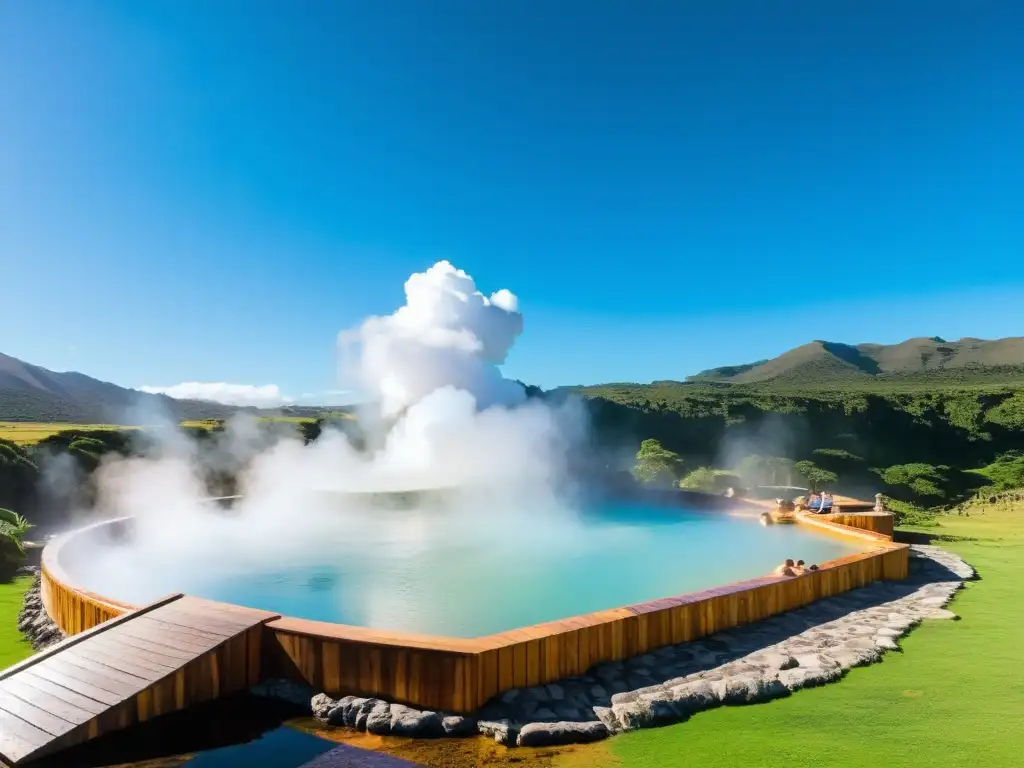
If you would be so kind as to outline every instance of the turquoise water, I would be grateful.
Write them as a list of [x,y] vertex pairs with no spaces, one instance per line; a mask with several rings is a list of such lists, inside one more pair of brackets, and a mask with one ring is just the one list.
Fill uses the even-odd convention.
[[[607,502],[578,512],[508,518],[497,515],[467,517],[410,511],[377,511],[361,520],[350,515],[308,534],[304,543],[282,541],[266,554],[251,551],[260,540],[238,538],[253,526],[216,540],[217,556],[189,559],[178,546],[164,563],[158,550],[135,554],[137,562],[107,554],[91,560],[106,567],[105,576],[96,571],[87,585],[106,595],[140,603],[176,591],[277,612],[294,617],[418,633],[471,637],[694,591],[766,574],[788,557],[815,564],[861,550],[860,545],[794,525],[761,526],[756,517],[740,517],[725,513]],[[239,558],[232,547],[250,556]]]

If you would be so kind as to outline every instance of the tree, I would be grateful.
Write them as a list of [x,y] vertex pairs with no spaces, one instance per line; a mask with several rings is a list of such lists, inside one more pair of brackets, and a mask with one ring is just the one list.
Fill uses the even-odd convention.
[[663,447],[659,440],[653,439],[646,439],[642,443],[640,448],[636,455],[637,462],[633,470],[633,475],[639,482],[650,485],[670,486],[675,484],[682,468],[682,462],[678,454]]
[[927,504],[938,504],[947,498],[950,481],[948,475],[949,467],[932,465],[921,463],[909,463],[889,467],[878,472],[886,486],[886,493],[901,501],[921,502]]
[[701,491],[709,493],[715,490],[716,475],[715,470],[709,467],[698,467],[690,472],[684,477],[679,482],[680,487],[687,490]]
[[838,479],[836,473],[818,467],[814,462],[808,461],[799,461],[794,466],[796,472],[805,479],[808,484],[809,489],[813,492],[817,491],[819,487],[836,483]]

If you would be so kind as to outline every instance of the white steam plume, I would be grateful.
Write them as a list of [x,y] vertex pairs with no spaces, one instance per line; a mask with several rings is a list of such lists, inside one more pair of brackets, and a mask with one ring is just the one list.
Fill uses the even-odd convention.
[[355,331],[344,332],[338,337],[345,353],[354,342],[359,346],[359,358],[354,373],[363,389],[378,399],[384,417],[395,416],[440,388],[450,386],[470,394],[480,410],[495,405],[515,405],[526,399],[522,386],[503,378],[498,369],[524,327],[517,297],[508,290],[499,290],[488,298],[478,291],[472,277],[443,260],[424,272],[412,275],[405,284],[406,304],[390,316],[369,318]]
[[[88,587],[133,601],[167,592],[176,573],[186,580],[214,570],[240,572],[307,560],[324,563],[368,557],[377,548],[400,551],[409,558],[439,542],[464,544],[480,552],[507,544],[510,530],[537,546],[567,536],[565,457],[586,426],[581,405],[573,401],[556,407],[527,399],[522,386],[501,376],[499,368],[524,327],[515,296],[505,289],[485,298],[467,274],[442,261],[406,282],[406,304],[390,316],[370,318],[355,330],[339,335],[348,357],[347,373],[357,378],[361,389],[377,398],[379,421],[364,413],[357,424],[364,431],[380,426],[362,451],[339,429],[328,425],[320,438],[307,446],[295,433],[273,434],[243,418],[228,424],[224,433],[195,447],[167,425],[156,433],[147,458],[111,462],[98,471],[102,507],[109,513],[137,517],[136,544],[120,556],[86,558]],[[359,492],[445,488],[443,511],[416,509],[384,514]],[[229,517],[217,515],[201,502],[206,490],[205,480],[218,471],[233,474],[244,498]],[[146,413],[145,424],[162,423]],[[132,583],[133,595],[118,591]]]

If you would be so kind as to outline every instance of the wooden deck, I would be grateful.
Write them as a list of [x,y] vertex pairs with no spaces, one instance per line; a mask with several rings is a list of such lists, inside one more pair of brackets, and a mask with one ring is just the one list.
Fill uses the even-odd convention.
[[122,728],[247,688],[259,681],[263,624],[278,615],[175,594],[143,608],[125,614],[76,635],[0,673],[0,762],[17,765]]

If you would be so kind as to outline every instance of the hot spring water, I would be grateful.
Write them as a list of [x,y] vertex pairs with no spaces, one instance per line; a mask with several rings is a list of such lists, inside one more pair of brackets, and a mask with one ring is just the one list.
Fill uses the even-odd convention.
[[756,518],[717,512],[607,502],[593,503],[574,513],[542,519],[489,517],[485,524],[439,510],[393,509],[346,516],[311,528],[301,536],[282,526],[274,547],[256,545],[274,539],[263,523],[241,517],[198,535],[165,532],[158,545],[106,547],[89,552],[72,552],[65,565],[75,583],[109,597],[140,604],[177,591],[307,619],[418,633],[471,637],[694,591],[766,574],[788,557],[818,563],[862,550],[863,546],[793,525],[761,526]]

